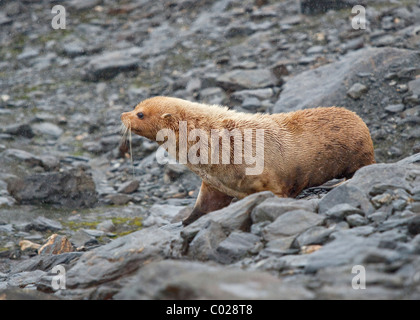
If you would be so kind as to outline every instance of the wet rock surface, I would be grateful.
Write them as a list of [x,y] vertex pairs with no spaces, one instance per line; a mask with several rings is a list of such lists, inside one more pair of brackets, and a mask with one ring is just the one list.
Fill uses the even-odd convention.
[[[367,29],[354,30],[351,23],[353,1],[247,1],[227,0],[191,2],[161,0],[158,4],[146,1],[63,1],[67,12],[67,29],[52,29],[51,3],[47,1],[7,1],[0,4],[0,299],[379,299],[420,299],[420,273],[420,84],[420,6],[417,1],[391,2],[378,0],[366,4]],[[133,158],[131,163],[126,146],[120,147],[120,113],[129,110],[141,100],[154,95],[175,96],[190,100],[225,105],[244,112],[284,112],[318,106],[343,106],[357,113],[365,120],[372,134],[377,164],[360,169],[353,178],[333,189],[316,187],[302,192],[297,199],[279,199],[269,192],[255,194],[205,216],[185,228],[181,222],[191,211],[199,190],[200,180],[182,165],[159,165],[156,160],[157,145],[135,135],[132,140]],[[366,290],[353,290],[354,266],[363,266],[366,273]],[[56,266],[65,267],[67,288],[56,289],[52,286]]]

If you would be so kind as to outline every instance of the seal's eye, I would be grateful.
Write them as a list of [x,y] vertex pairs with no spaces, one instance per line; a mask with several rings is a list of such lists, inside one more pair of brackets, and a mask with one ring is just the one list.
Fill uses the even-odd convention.
[[137,117],[140,119],[143,119],[144,118],[144,114],[142,112],[138,112],[140,113],[137,113]]

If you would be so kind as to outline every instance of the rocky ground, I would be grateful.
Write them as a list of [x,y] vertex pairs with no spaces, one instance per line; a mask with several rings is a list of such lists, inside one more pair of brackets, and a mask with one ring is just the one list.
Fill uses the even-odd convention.
[[[351,1],[310,1],[281,1],[229,0],[207,1],[173,0],[145,1],[80,0],[60,1],[66,10],[66,29],[53,29],[51,25],[53,1],[0,1],[0,298],[127,299],[199,298],[238,299],[286,299],[353,298],[420,299],[420,4],[416,1],[370,1],[366,6],[366,30],[352,29]],[[120,115],[143,99],[155,95],[169,95],[191,100],[226,105],[245,112],[282,112],[321,105],[340,105],[357,112],[368,124],[374,142],[377,164],[361,169],[354,178],[329,192],[318,188],[304,191],[297,199],[278,199],[269,192],[255,194],[202,218],[184,229],[179,222],[188,213],[195,201],[200,183],[199,179],[180,165],[159,166],[155,159],[156,145],[140,137],[133,137],[133,165],[121,144]],[[366,275],[366,290],[352,289],[354,265],[364,266]],[[53,267],[63,265],[66,271],[66,289],[55,290]]]

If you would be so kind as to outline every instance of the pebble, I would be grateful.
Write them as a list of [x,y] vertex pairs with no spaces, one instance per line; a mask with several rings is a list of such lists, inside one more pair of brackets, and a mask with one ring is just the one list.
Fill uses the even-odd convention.
[[62,229],[63,228],[60,222],[40,216],[36,218],[32,221],[32,222],[26,225],[25,230],[26,231],[34,230],[43,232],[44,231],[58,231]]
[[396,104],[392,105],[389,105],[385,107],[385,110],[390,113],[392,114],[396,113],[400,113],[400,112],[404,111],[405,107],[403,104]]
[[32,126],[35,132],[39,134],[50,136],[54,138],[58,138],[63,134],[63,130],[58,126],[52,123],[46,122],[42,123],[37,123]]
[[[344,204],[339,204],[333,207],[327,211],[325,213],[326,216],[333,219],[339,220],[339,221],[344,219],[345,217],[347,221],[347,216],[356,215],[354,214],[361,216],[363,215],[363,211],[350,205],[346,203]],[[352,221],[355,218],[353,217]]]
[[361,98],[363,94],[364,94],[368,91],[368,87],[360,83],[354,83],[351,88],[347,91],[347,95],[351,97],[353,99],[357,99]]
[[408,83],[408,87],[411,92],[415,95],[420,96],[420,77],[419,79],[413,80],[409,82]]
[[348,224],[352,227],[356,227],[366,225],[367,223],[367,219],[359,214],[352,214],[345,217]]
[[131,194],[137,190],[140,184],[138,180],[130,180],[132,181],[128,181],[120,185],[120,186],[117,191],[119,193]]

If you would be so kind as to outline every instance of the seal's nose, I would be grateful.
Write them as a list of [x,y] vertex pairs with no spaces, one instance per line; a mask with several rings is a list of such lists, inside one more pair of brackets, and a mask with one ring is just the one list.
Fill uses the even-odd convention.
[[125,112],[121,114],[121,120],[124,125],[124,126],[129,127],[130,127],[130,123],[129,112]]

